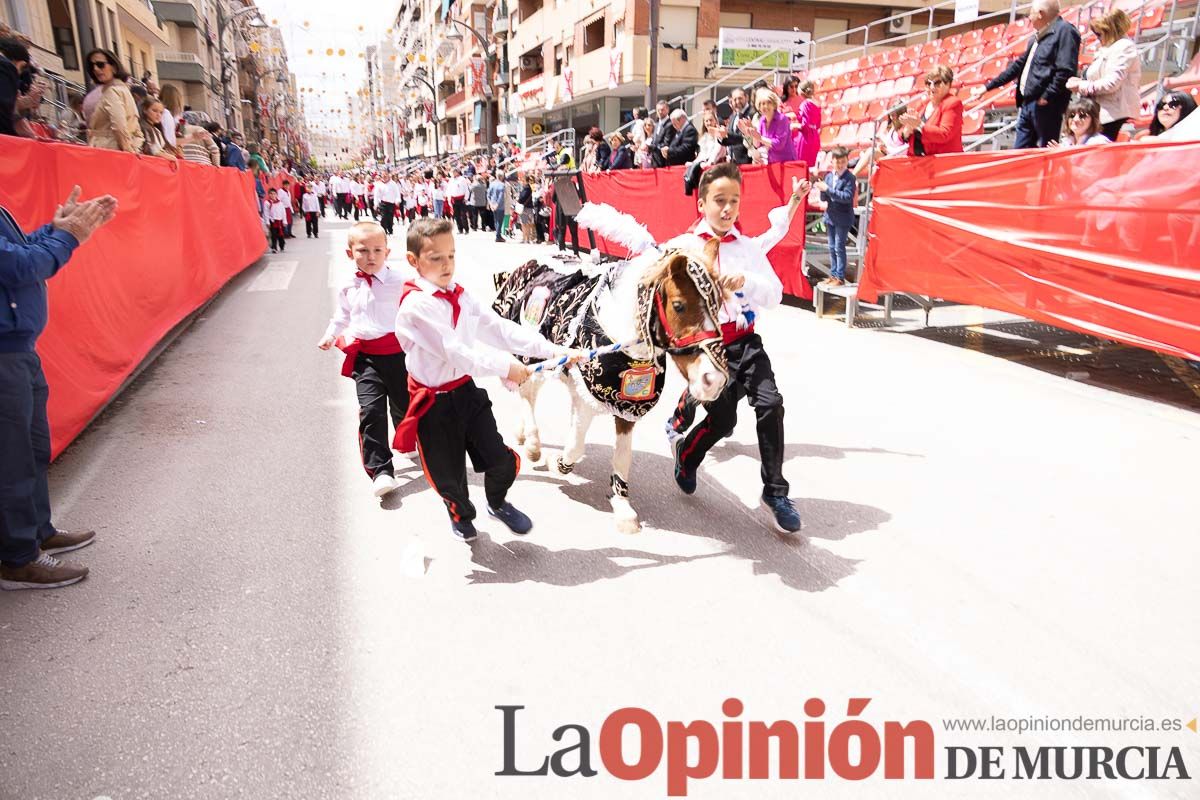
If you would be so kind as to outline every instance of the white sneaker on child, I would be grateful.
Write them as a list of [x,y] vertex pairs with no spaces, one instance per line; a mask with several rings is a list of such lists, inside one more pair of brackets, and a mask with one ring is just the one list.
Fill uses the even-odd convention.
[[385,473],[380,473],[373,479],[373,494],[377,497],[382,497],[399,487],[399,485],[396,481],[393,476]]

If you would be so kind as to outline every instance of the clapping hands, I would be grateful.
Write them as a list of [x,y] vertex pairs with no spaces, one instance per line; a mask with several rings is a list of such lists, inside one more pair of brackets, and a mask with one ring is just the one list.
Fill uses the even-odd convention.
[[110,195],[104,195],[82,203],[78,202],[81,190],[77,184],[72,190],[65,202],[57,209],[51,224],[56,228],[70,234],[81,244],[89,238],[94,231],[112,219],[115,215],[117,207],[117,200]]

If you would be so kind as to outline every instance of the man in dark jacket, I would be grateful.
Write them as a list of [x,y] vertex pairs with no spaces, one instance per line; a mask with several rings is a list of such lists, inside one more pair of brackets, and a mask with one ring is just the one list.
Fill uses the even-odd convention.
[[655,128],[649,151],[655,167],[665,166],[665,158],[661,152],[663,148],[670,144],[675,135],[675,131],[670,120],[670,106],[665,100],[659,100],[656,106],[654,119],[655,123]]
[[737,125],[741,119],[752,120],[754,112],[750,107],[744,90],[736,87],[730,94],[729,103],[731,111],[730,116],[723,122],[722,127],[726,134],[719,143],[727,148],[729,160],[741,165],[750,164],[751,160],[744,138]]
[[1063,117],[1071,96],[1066,86],[1067,80],[1077,75],[1080,44],[1080,34],[1075,27],[1060,17],[1058,0],[1035,0],[1029,18],[1036,33],[1024,54],[1011,62],[1005,70],[986,84],[988,91],[1017,80],[1016,100],[1019,113],[1014,147],[1018,149],[1042,147],[1060,137]]
[[53,588],[77,582],[87,576],[88,569],[63,565],[53,555],[85,547],[95,539],[92,531],[77,532],[59,531],[52,525],[48,486],[48,468],[51,450],[47,410],[48,388],[35,347],[48,318],[46,282],[67,262],[76,248],[116,213],[116,200],[108,195],[83,203],[77,202],[80,190],[77,185],[49,224],[26,236],[6,209],[0,207],[0,337],[0,585],[1,589]]
[[3,36],[0,40],[0,135],[16,136],[15,124],[17,99],[23,93],[22,84],[29,84],[30,55],[27,46],[17,39]]
[[689,119],[686,111],[678,108],[670,114],[671,126],[676,134],[661,151],[667,166],[683,165],[695,159],[698,153],[698,132]]

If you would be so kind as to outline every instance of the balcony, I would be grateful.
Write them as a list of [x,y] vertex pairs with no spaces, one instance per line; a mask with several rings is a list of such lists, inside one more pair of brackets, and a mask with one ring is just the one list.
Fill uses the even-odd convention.
[[467,99],[465,89],[456,92],[444,98],[445,116],[452,116],[461,109],[457,107],[464,105]]
[[168,0],[154,0],[154,7],[159,17],[165,22],[172,22],[180,27],[189,28],[201,28],[201,21],[195,6],[188,2],[176,2]]
[[206,71],[199,57],[193,53],[165,51],[159,51],[156,58],[159,80],[175,80],[192,83],[202,84],[206,83]]

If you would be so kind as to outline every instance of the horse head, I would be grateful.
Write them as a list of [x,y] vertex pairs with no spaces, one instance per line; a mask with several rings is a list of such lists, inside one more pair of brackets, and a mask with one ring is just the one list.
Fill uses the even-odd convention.
[[699,402],[712,402],[722,392],[728,379],[727,364],[719,322],[719,312],[725,298],[717,281],[716,259],[719,242],[714,238],[700,251],[671,250],[667,252],[644,272],[639,292],[641,325],[644,338],[658,348],[666,350],[688,382],[689,391]]

